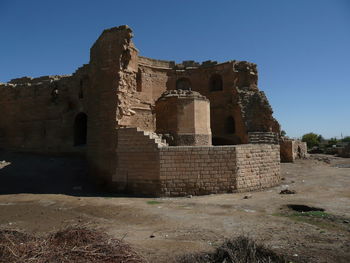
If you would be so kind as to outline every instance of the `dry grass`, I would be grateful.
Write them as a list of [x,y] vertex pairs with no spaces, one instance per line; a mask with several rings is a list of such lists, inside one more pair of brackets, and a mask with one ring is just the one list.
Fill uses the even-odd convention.
[[289,262],[282,256],[277,254],[271,250],[261,245],[257,245],[253,240],[242,236],[235,239],[230,239],[225,242],[212,253],[205,253],[185,255],[178,259],[178,263],[282,263]]
[[121,263],[143,263],[147,262],[127,244],[121,240],[111,238],[106,234],[100,231],[92,230],[85,227],[70,227],[43,238],[34,237],[14,230],[0,230],[0,262],[13,263],[44,263],[48,262],[53,263]]

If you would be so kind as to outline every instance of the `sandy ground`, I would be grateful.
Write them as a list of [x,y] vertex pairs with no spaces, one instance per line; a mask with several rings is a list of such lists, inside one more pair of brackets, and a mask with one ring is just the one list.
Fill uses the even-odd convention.
[[[94,187],[86,182],[86,166],[84,160],[74,157],[51,157],[28,154],[19,154],[0,151],[0,227],[18,229],[38,235],[43,235],[72,224],[81,224],[102,229],[115,237],[123,239],[139,251],[151,262],[170,262],[180,255],[186,253],[212,250],[227,238],[243,235],[247,235],[279,252],[294,257],[296,262],[350,262],[350,159],[331,157],[330,164],[323,161],[324,156],[315,156],[307,160],[300,160],[295,163],[281,164],[283,180],[280,186],[258,192],[227,194],[180,198],[149,198],[110,196],[96,193]],[[285,206],[289,204],[300,204],[324,208],[327,213],[333,215],[336,220],[322,220],[316,223],[285,215],[292,213]],[[285,188],[295,190],[297,194],[283,195],[278,193]]]

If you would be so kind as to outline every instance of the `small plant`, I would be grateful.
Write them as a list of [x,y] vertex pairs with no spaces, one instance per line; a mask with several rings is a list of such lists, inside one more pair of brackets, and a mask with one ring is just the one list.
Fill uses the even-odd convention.
[[330,214],[325,212],[323,208],[311,207],[304,205],[286,205],[291,210],[282,209],[280,212],[272,214],[274,216],[285,217],[298,222],[310,224],[318,227],[324,229],[345,229],[349,230],[348,225],[342,222],[347,221],[347,218],[342,217]]
[[154,200],[149,200],[151,201],[147,201],[147,204],[154,205],[159,204],[163,203],[162,202]]
[[303,216],[307,217],[322,218],[331,218],[331,215],[325,212],[321,211],[309,211],[307,212],[297,212],[292,215],[293,216]]
[[184,255],[178,259],[177,263],[217,263],[221,262],[230,263],[285,263],[290,262],[282,255],[276,253],[270,249],[262,245],[258,244],[253,240],[245,236],[241,236],[236,238],[227,240],[217,248],[214,252],[208,253],[204,253],[190,254]]

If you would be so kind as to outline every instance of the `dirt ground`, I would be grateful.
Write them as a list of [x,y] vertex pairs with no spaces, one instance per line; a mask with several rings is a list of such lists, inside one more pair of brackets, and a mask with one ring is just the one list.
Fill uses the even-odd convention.
[[[220,244],[225,238],[246,235],[270,247],[277,252],[289,255],[297,262],[350,262],[350,159],[346,159],[321,155],[313,155],[310,159],[281,164],[283,181],[280,186],[258,192],[226,194],[178,198],[146,198],[103,195],[96,192],[93,186],[86,182],[86,164],[84,160],[74,157],[52,157],[29,154],[22,154],[0,151],[0,227],[21,230],[38,235],[43,235],[73,224],[82,224],[102,229],[114,237],[122,239],[130,244],[151,262],[172,262],[178,256],[185,253],[211,250]],[[285,206],[289,204],[299,204],[323,208],[330,217],[316,219],[296,215]],[[296,194],[279,194],[282,189],[296,190]]]

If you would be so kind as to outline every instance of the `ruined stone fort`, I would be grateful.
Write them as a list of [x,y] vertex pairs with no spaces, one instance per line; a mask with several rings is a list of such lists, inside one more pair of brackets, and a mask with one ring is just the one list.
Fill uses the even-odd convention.
[[126,25],[105,30],[91,48],[89,64],[85,64],[70,75],[33,78],[27,77],[19,78],[0,84],[0,148],[17,151],[63,154],[81,154],[87,157],[90,174],[102,185],[115,192],[159,196],[176,196],[239,192],[261,189],[277,185],[280,181],[280,161],[291,161],[306,154],[306,146],[301,142],[285,139],[280,136],[280,125],[274,118],[272,109],[264,93],[257,88],[258,74],[256,64],[234,60],[222,63],[207,61],[201,63],[186,61],[179,64],[172,61],[157,60],[140,56],[132,41],[132,30]]

